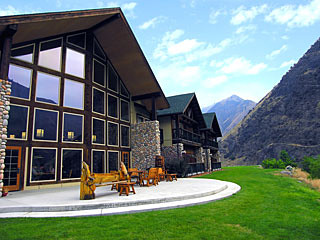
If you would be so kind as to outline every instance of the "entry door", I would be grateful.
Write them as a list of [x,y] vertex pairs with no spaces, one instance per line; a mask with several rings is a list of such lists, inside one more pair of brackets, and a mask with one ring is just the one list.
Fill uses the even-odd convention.
[[129,152],[122,152],[122,161],[125,165],[127,169],[127,171],[130,167],[130,165]]
[[6,146],[6,152],[5,161],[4,178],[4,186],[10,191],[20,190],[19,189],[20,185],[20,174],[21,168],[20,170],[21,164],[21,147]]

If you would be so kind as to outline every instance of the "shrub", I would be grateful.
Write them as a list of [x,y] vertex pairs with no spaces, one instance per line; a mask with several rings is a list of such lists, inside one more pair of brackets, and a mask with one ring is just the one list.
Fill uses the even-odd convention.
[[315,178],[319,178],[320,180],[320,155],[318,155],[318,156],[314,158],[315,157],[304,157],[302,163],[302,169],[307,172],[310,173],[310,177],[314,179]]
[[293,167],[297,167],[297,162],[296,164],[295,159],[291,158],[288,153],[284,150],[283,149],[280,153],[279,160],[282,160],[285,165],[285,167],[289,165]]
[[285,164],[284,163],[281,159],[277,160],[274,158],[272,159],[267,159],[262,162],[262,167],[265,168],[270,168],[283,169],[285,168]]

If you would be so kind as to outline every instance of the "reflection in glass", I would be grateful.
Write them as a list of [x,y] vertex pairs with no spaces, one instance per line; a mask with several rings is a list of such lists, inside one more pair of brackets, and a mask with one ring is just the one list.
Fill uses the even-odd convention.
[[62,177],[63,179],[72,178],[80,178],[81,176],[82,153],[82,151],[81,150],[69,149],[62,149]]
[[129,127],[125,126],[121,126],[121,146],[129,147]]
[[9,138],[20,139],[26,139],[27,126],[28,116],[28,108],[11,104],[10,107],[10,117],[8,121],[8,134]]
[[59,102],[59,96],[60,78],[55,76],[39,72],[38,73],[37,79],[36,94],[36,101],[49,103],[54,104],[58,104]]
[[82,130],[83,124],[83,116],[65,113],[64,114],[64,122],[63,137],[63,141],[72,142],[83,142]]
[[66,51],[66,67],[65,72],[72,75],[82,78],[84,78],[85,59],[85,54],[75,51],[71,49],[67,48]]
[[85,47],[85,37],[86,37],[85,33],[79,33],[81,34],[72,35],[67,37],[67,42],[75,45],[84,49]]
[[94,173],[103,173],[105,172],[104,169],[105,151],[101,151],[93,150],[92,154],[93,170]]
[[83,105],[84,89],[84,84],[82,83],[66,79],[65,78],[64,95],[64,106],[73,108],[82,109],[83,109]]
[[121,120],[128,121],[129,121],[129,103],[125,101],[121,100]]
[[121,80],[120,82],[120,94],[126,97],[129,97],[129,94],[127,90]]
[[119,164],[118,161],[119,157],[118,154],[119,154],[118,152],[108,151],[108,155],[109,167],[109,171],[116,171],[120,170],[118,168]]
[[118,92],[118,77],[116,73],[110,64],[108,64],[108,88],[116,92]]
[[118,99],[115,97],[111,95],[108,95],[108,116],[116,118],[118,118]]
[[105,60],[106,58],[106,57],[103,50],[102,49],[96,40],[94,40],[94,55],[95,55]]
[[110,122],[108,122],[108,145],[118,146],[118,124]]
[[93,111],[98,113],[105,114],[105,106],[104,102],[105,98],[105,94],[104,92],[99,90],[95,88],[93,88]]
[[27,99],[29,99],[32,71],[33,70],[25,68],[10,64],[9,68],[8,79],[12,84],[11,87],[12,93],[11,91],[11,96],[16,97]]
[[96,144],[105,144],[104,137],[105,132],[104,128],[105,122],[102,120],[96,119],[94,118],[92,119],[93,123],[93,127],[92,131],[93,131],[92,135],[96,137],[94,137],[92,138],[92,142]]
[[56,141],[57,139],[57,128],[58,112],[50,111],[39,109],[35,109],[35,114],[34,135],[34,139],[41,140],[47,140]]
[[40,46],[39,61],[38,65],[45,67],[55,70],[60,71],[61,67],[61,58],[62,40],[60,39],[50,41],[41,43]]
[[33,61],[33,59],[34,45],[31,45],[27,46],[14,49],[11,50],[11,57],[27,62],[32,63]]
[[97,83],[103,86],[105,86],[105,74],[106,70],[105,65],[95,60],[93,62],[94,67],[93,76],[93,82]]
[[56,153],[56,149],[43,149],[33,148],[32,161],[32,168],[31,181],[55,180],[55,173]]

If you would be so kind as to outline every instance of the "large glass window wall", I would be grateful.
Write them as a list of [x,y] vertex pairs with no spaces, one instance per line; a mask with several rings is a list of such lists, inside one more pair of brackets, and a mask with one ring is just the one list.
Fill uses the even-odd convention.
[[[26,157],[31,161],[30,170],[27,175],[27,185],[50,181],[54,182],[77,180],[81,177],[82,160],[88,162],[92,171],[99,173],[118,170],[119,166],[120,153],[123,149],[129,147],[130,103],[130,96],[128,91],[110,62],[99,43],[94,38],[92,47],[85,46],[89,43],[86,33],[75,33],[70,35],[41,40],[23,45],[13,46],[11,54],[11,60],[8,77],[12,84],[10,117],[8,127],[8,140],[25,140],[20,142],[23,146],[30,147]],[[91,63],[92,71],[88,73],[86,64]],[[92,54],[87,54],[87,49],[93,49]],[[89,149],[89,157],[85,150]]]

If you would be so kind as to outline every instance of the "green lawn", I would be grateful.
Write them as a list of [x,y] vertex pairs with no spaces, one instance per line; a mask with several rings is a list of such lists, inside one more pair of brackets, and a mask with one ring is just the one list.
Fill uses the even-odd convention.
[[272,175],[275,170],[266,170],[255,167],[228,167],[221,171],[202,177],[231,181],[240,185],[243,189],[234,196],[226,199],[202,205],[178,209],[142,213],[127,215],[121,215],[98,217],[75,218],[21,219],[0,219],[0,239],[220,239],[308,239],[320,239],[320,193],[310,189],[293,178]]

